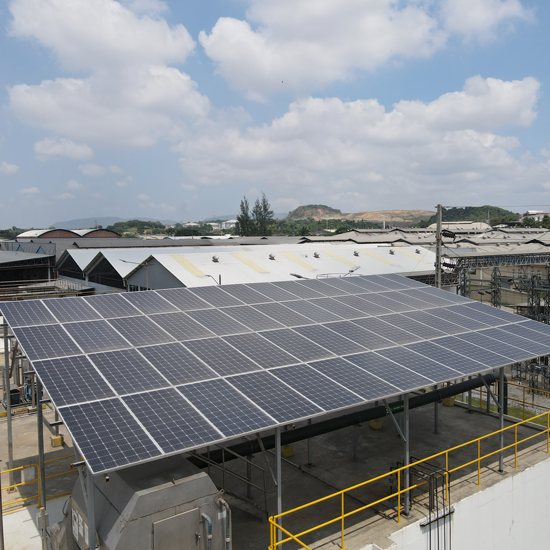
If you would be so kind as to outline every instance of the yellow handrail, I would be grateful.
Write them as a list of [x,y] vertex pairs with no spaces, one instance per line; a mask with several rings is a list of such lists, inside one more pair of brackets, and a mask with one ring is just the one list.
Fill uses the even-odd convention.
[[[423,459],[342,490],[269,518],[270,528],[270,550],[274,550],[279,546],[290,541],[298,542],[304,549],[311,550],[300,538],[329,525],[340,522],[341,536],[341,547],[344,548],[344,541],[345,519],[387,500],[397,497],[397,523],[400,523],[401,513],[401,495],[405,493],[411,494],[412,490],[424,484],[424,482],[413,485],[405,489],[401,489],[401,473],[439,457],[445,456],[445,500],[449,501],[449,475],[473,464],[477,464],[477,473],[478,485],[481,485],[481,461],[513,448],[515,468],[517,468],[517,459],[518,445],[545,434],[547,443],[547,453],[550,454],[550,410],[527,420],[522,421],[435,454]],[[296,534],[291,533],[280,525],[282,518],[339,496],[341,500],[341,511],[340,515],[321,524]],[[397,490],[387,496],[349,512],[345,512],[344,505],[344,498],[347,493],[393,475],[397,473]],[[514,429],[514,443],[501,447],[497,450],[481,455],[481,442],[496,435],[509,431]],[[457,450],[477,443],[477,458],[449,470],[449,454]],[[546,417],[546,429],[533,435],[527,436],[519,441],[517,436],[518,426],[522,425],[542,417]],[[278,533],[283,533],[287,537],[276,541]]]

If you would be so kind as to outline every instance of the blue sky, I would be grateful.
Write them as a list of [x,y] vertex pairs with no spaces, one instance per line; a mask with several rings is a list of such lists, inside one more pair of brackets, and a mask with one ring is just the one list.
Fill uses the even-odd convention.
[[549,41],[550,3],[538,0],[225,0],[202,2],[177,2],[152,0],[10,0],[0,4],[0,103],[0,226],[44,227],[56,221],[85,217],[146,217],[187,221],[237,212],[242,195],[252,200],[264,190],[276,212],[287,212],[301,204],[322,203],[350,212],[395,209],[432,209],[437,202],[450,206],[493,204],[520,211],[530,208],[550,209],[550,158]]

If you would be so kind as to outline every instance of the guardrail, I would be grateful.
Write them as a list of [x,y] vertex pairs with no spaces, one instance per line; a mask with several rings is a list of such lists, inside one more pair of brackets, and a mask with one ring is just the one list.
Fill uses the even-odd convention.
[[[514,449],[514,469],[518,464],[518,446],[537,437],[546,435],[546,453],[550,455],[550,411],[536,416],[451,448],[405,466],[396,469],[361,483],[269,518],[270,528],[270,550],[274,550],[280,546],[291,541],[298,543],[301,547],[310,550],[309,546],[300,539],[331,524],[340,523],[341,548],[345,549],[345,520],[356,514],[392,499],[397,499],[396,513],[397,523],[401,522],[401,509],[402,497],[406,492],[412,497],[412,491],[427,483],[426,481],[412,485],[406,489],[401,489],[401,482],[410,469],[420,466],[443,456],[445,460],[444,478],[445,488],[445,500],[449,503],[450,475],[472,465],[477,465],[477,485],[481,487],[481,462],[510,449]],[[340,499],[340,515],[330,520],[296,534],[292,534],[280,524],[280,520],[305,509],[335,499]],[[345,497],[349,492],[397,474],[397,489],[386,496],[349,512],[345,511]],[[491,437],[510,431],[514,431],[514,444],[499,446],[497,450],[481,455],[481,443]],[[477,447],[477,458],[449,469],[449,454],[455,451],[470,446]],[[522,425],[537,419],[545,419],[546,429],[524,438],[518,441],[518,426]]]

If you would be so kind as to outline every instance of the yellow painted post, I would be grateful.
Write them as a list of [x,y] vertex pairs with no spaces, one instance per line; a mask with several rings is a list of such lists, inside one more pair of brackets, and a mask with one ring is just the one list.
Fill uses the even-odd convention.
[[547,454],[549,454],[550,452],[550,413],[547,413]]
[[342,517],[341,522],[341,549],[344,550],[345,546],[344,545],[344,536],[345,522],[344,513],[345,515],[344,508],[344,500],[345,496],[344,492],[342,492],[341,497],[341,513]]
[[398,520],[397,522],[399,525],[400,521],[400,515],[401,495],[400,490],[401,474],[400,476],[401,472],[399,469],[397,473],[398,474],[397,481],[397,489],[398,493],[397,506]]
[[480,440],[478,440],[478,478],[478,486],[480,486],[481,485],[480,478]]
[[517,432],[517,423],[514,428],[515,434],[515,464],[514,468],[517,469]]
[[449,467],[448,458],[448,451],[446,451],[445,455],[445,459],[446,467],[445,465],[446,472],[445,470],[446,484],[445,489],[446,495],[444,500],[449,501],[449,476],[448,471]]
[[525,387],[523,387],[523,402],[522,400],[523,408],[523,420],[525,420]]

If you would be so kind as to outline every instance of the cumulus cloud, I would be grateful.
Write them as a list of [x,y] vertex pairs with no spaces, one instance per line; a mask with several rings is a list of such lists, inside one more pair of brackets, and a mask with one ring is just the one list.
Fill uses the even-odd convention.
[[298,3],[293,0],[249,0],[250,5],[245,20],[221,17],[209,33],[202,31],[199,35],[199,41],[207,54],[217,65],[217,72],[235,89],[244,92],[249,99],[264,101],[275,92],[288,90],[302,92],[317,89],[331,82],[350,78],[356,70],[371,71],[390,61],[426,57],[445,46],[449,33],[454,32],[470,36],[491,31],[504,22],[525,18],[525,11],[519,0],[443,0],[442,10],[433,9],[433,2],[413,0],[379,0],[367,2],[359,0],[302,0]]
[[137,196],[138,200],[143,201],[149,201],[150,199],[150,197],[148,195],[144,194],[140,194]]
[[34,152],[39,160],[44,160],[49,156],[57,155],[58,156],[65,156],[73,159],[84,160],[92,159],[94,155],[93,151],[87,144],[81,143],[82,144],[76,143],[66,138],[45,138],[45,139],[34,144]]
[[60,195],[59,196],[58,198],[62,200],[69,200],[74,199],[74,196],[72,194],[68,193],[64,193]]
[[129,175],[126,179],[117,181],[116,184],[116,186],[121,187],[126,187],[130,185],[133,181],[133,178],[130,176]]
[[86,176],[95,177],[103,175],[106,173],[106,168],[102,166],[94,164],[87,164],[85,165],[81,165],[78,167],[81,173]]
[[516,137],[497,134],[502,126],[527,126],[535,119],[540,82],[532,78],[509,82],[476,76],[466,81],[463,90],[443,95],[429,103],[402,100],[387,111],[375,98],[345,102],[337,98],[306,98],[292,103],[285,114],[268,125],[250,127],[244,131],[231,127],[207,127],[202,135],[181,142],[177,149],[183,154],[180,162],[185,180],[191,184],[226,184],[235,183],[255,185],[260,181],[292,204],[291,199],[311,201],[311,195],[335,203],[354,212],[359,204],[391,197],[399,201],[413,200],[421,194],[456,187],[459,201],[462,193],[489,193],[504,190],[508,182],[516,188],[530,178],[533,182],[550,179],[550,162],[540,164],[528,159],[515,159],[514,152],[521,144]]
[[20,84],[9,88],[10,107],[21,120],[31,125],[39,126],[81,141],[130,147],[148,147],[161,138],[173,139],[181,135],[188,120],[203,116],[209,111],[209,100],[198,92],[196,83],[186,74],[167,64],[184,62],[196,45],[183,25],[169,26],[165,20],[157,16],[141,15],[113,0],[83,0],[76,2],[61,0],[12,0],[9,7],[13,17],[11,32],[15,37],[37,41],[54,53],[66,69],[90,72],[89,77],[63,78],[42,81],[39,85]]
[[117,166],[112,165],[108,167],[110,173],[116,174],[120,174],[122,173],[122,169],[121,168]]
[[3,160],[0,164],[0,174],[7,175],[5,176],[10,176],[16,174],[19,170],[19,166],[14,164],[10,164]]
[[20,191],[21,194],[26,195],[32,195],[39,194],[40,192],[40,190],[36,187],[32,187],[28,188],[22,188]]
[[69,180],[66,186],[69,189],[77,190],[81,190],[85,188],[86,187],[82,184],[74,180]]

